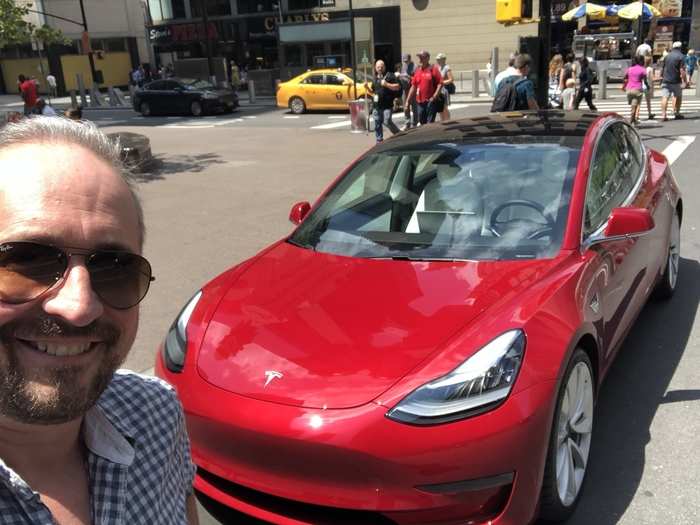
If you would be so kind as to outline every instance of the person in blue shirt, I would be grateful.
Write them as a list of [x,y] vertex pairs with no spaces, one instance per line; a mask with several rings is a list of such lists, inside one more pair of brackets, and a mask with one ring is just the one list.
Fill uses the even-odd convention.
[[686,87],[691,87],[693,74],[698,62],[698,58],[695,54],[694,49],[689,49],[685,58],[684,59],[686,67],[687,80]]
[[516,109],[521,110],[527,109],[536,110],[540,108],[536,100],[534,86],[533,82],[526,78],[530,72],[531,64],[531,57],[527,54],[521,54],[516,57],[514,66],[518,71],[521,77],[527,79],[516,83],[515,86],[517,101]]

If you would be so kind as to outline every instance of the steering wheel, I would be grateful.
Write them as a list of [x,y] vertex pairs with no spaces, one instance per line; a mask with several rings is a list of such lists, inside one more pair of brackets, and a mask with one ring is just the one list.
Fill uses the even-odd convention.
[[[536,239],[551,233],[555,225],[555,221],[545,212],[544,207],[540,204],[531,200],[525,199],[514,199],[505,202],[496,207],[491,214],[489,224],[489,228],[496,237],[501,237],[505,234],[507,230],[522,229],[528,230],[533,229],[532,233],[527,235],[527,239]],[[519,218],[503,221],[498,220],[499,215],[507,208],[516,206],[526,207],[537,211],[545,220],[545,222],[539,222],[535,220],[524,218]]]

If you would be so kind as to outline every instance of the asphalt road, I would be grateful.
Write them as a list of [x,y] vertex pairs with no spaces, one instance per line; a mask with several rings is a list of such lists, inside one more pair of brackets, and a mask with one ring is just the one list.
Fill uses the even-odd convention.
[[[157,279],[142,306],[142,321],[139,336],[126,366],[144,372],[152,367],[157,346],[182,305],[203,283],[228,267],[243,260],[292,230],[287,217],[292,202],[314,199],[343,167],[374,143],[371,135],[350,133],[347,115],[318,113],[294,118],[287,112],[268,107],[248,107],[234,114],[202,119],[157,117],[145,119],[125,110],[85,112],[108,131],[129,130],[149,135],[160,165],[153,173],[142,175],[140,186],[147,222],[146,256],[152,261]],[[695,205],[700,189],[697,167],[700,163],[700,140],[695,140],[700,126],[700,102],[687,104],[689,118],[683,121],[644,122],[640,131],[648,146],[662,150],[679,139],[687,145],[672,166],[685,195],[679,289],[671,302],[648,304],[633,328],[599,396],[589,474],[580,506],[568,525],[655,525],[666,523],[693,525],[700,523],[700,503],[696,492],[700,482],[700,373],[700,342],[697,310],[700,293],[700,212]],[[474,104],[454,111],[456,116],[482,113],[487,106]],[[226,523],[261,523],[231,514],[220,517]],[[598,104],[600,109],[625,109],[615,101]],[[210,525],[218,522],[202,508],[201,522]]]

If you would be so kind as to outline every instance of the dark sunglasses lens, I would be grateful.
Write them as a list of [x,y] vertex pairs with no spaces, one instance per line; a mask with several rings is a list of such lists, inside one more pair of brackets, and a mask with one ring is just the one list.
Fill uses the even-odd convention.
[[100,251],[93,254],[87,263],[93,289],[102,300],[108,305],[118,309],[124,309],[132,307],[139,303],[145,296],[150,285],[152,272],[149,262],[144,258],[138,255],[125,252]]
[[0,244],[0,301],[17,304],[35,299],[52,286],[63,276],[67,265],[66,258],[62,251],[54,247],[28,242],[12,242]]

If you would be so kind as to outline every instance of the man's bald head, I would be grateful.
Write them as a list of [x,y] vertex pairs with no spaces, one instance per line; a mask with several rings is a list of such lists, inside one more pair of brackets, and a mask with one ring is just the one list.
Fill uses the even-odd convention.
[[[129,190],[134,200],[140,233],[140,245],[142,246],[145,236],[145,228],[142,208],[131,176],[124,168],[120,155],[120,147],[118,143],[109,139],[92,123],[84,122],[77,122],[67,119],[51,117],[34,117],[15,123],[9,124],[0,130],[0,155],[7,154],[9,149],[20,146],[35,145],[58,145],[77,146],[87,150],[109,166],[117,174],[122,178]],[[0,177],[0,197],[4,192],[4,186],[10,183],[13,177]],[[12,174],[19,177],[23,174]]]

